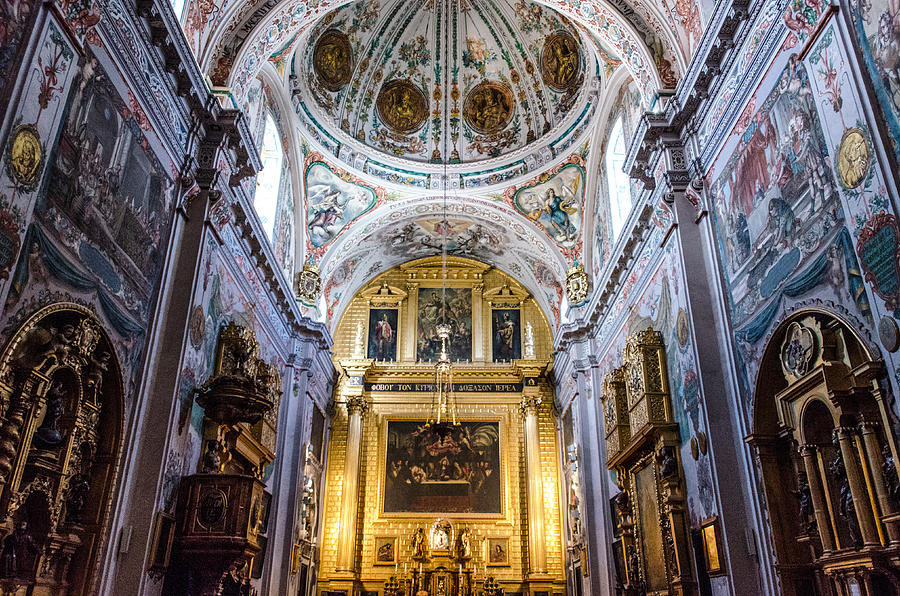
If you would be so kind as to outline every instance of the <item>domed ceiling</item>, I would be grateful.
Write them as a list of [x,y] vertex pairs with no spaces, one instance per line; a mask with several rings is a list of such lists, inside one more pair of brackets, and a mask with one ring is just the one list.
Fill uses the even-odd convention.
[[554,10],[523,0],[441,0],[361,0],[328,13],[310,32],[294,65],[300,101],[295,103],[303,121],[311,121],[328,136],[412,162],[463,164],[501,157],[565,131],[578,119],[587,87],[586,79],[597,71],[591,42],[585,43],[578,27]]

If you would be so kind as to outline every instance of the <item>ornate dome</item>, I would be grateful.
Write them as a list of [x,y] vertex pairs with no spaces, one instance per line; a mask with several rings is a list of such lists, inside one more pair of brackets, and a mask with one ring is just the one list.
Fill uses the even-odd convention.
[[441,0],[360,0],[329,13],[310,30],[295,63],[295,105],[303,123],[316,129],[314,135],[361,149],[370,148],[392,157],[422,163],[472,163],[504,156],[567,130],[577,119],[588,85],[585,80],[597,70],[590,43],[573,23],[552,9],[523,0]]

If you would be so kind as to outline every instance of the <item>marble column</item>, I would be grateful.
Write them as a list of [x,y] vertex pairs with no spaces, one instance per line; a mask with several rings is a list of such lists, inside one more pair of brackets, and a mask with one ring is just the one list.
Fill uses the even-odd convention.
[[807,478],[816,521],[823,551],[827,553],[835,550],[835,540],[821,477],[819,471],[817,453],[817,448],[812,445],[804,445],[799,448]]
[[862,538],[865,546],[880,546],[881,542],[878,533],[866,484],[858,457],[858,452],[854,443],[854,430],[849,427],[838,427],[834,432],[839,444],[842,458],[850,489]]
[[893,544],[900,544],[900,528],[896,521],[885,521],[885,518],[892,518],[896,512],[882,477],[882,468],[884,463],[877,431],[879,426],[873,422],[865,421],[860,424],[859,429],[869,470],[872,477],[871,482],[874,488],[889,542]]
[[408,282],[406,286],[408,297],[405,328],[402,328],[403,340],[399,350],[399,360],[410,362],[416,362],[417,326],[418,294],[419,283],[415,282]]
[[342,495],[341,520],[337,553],[337,571],[352,572],[354,563],[359,473],[363,415],[367,407],[365,399],[361,394],[347,398],[346,404],[348,416],[348,426],[347,449],[343,476]]
[[[472,336],[478,339],[474,342],[472,358],[473,362],[482,362],[486,360],[485,354],[489,353],[489,342],[491,334],[486,334],[483,332],[484,326],[484,302],[483,298],[484,282],[473,284],[472,295]],[[490,308],[486,316],[490,316]],[[490,360],[490,354],[486,359]]]
[[528,538],[530,569],[530,575],[542,574],[546,573],[546,560],[544,522],[543,489],[538,422],[538,413],[542,403],[542,398],[538,395],[526,393],[520,405],[524,418],[525,430],[526,469],[527,479],[527,506],[529,533]]

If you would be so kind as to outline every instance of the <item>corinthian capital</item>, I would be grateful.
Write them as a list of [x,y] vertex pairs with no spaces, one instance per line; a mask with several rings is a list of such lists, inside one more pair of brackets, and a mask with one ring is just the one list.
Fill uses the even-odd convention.
[[519,405],[520,411],[524,416],[537,415],[543,402],[542,398],[538,396],[523,396],[522,400]]
[[355,396],[347,398],[346,405],[349,415],[360,414],[364,414],[368,408],[368,404],[363,396]]

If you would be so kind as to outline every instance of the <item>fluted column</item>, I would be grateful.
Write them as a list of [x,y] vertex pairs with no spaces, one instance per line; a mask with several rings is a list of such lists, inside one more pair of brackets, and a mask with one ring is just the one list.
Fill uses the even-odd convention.
[[347,398],[346,404],[348,415],[348,426],[347,449],[343,476],[341,518],[339,537],[337,564],[337,571],[353,572],[354,561],[359,471],[362,431],[362,418],[367,406],[365,399],[361,394]]
[[821,477],[819,471],[817,459],[817,448],[812,445],[804,445],[799,448],[806,474],[819,534],[824,553],[835,551],[835,539]]
[[524,418],[525,428],[526,470],[528,480],[527,487],[527,504],[529,533],[528,538],[530,569],[531,575],[546,573],[546,562],[542,474],[540,452],[540,439],[538,425],[538,414],[542,401],[541,396],[525,394],[520,405]]
[[871,504],[858,457],[858,452],[854,444],[853,429],[849,427],[840,427],[834,430],[840,446],[841,454],[850,489],[861,534],[865,546],[880,546],[880,539],[876,528]]
[[863,421],[859,427],[865,454],[881,513],[881,517],[891,545],[900,543],[900,528],[895,521],[885,521],[885,518],[894,518],[895,508],[888,493],[881,475],[881,471],[884,463],[877,433],[878,426],[875,422]]
[[[490,342],[491,333],[484,333],[483,311],[484,311],[483,299],[484,283],[480,282],[473,285],[472,294],[472,336],[479,339],[473,342],[473,349],[472,360],[476,362],[491,361]],[[490,317],[490,308],[486,314]]]
[[417,357],[416,349],[417,341],[418,286],[417,282],[408,282],[406,286],[408,297],[407,309],[406,313],[407,317],[403,331],[403,342],[398,351],[399,355],[397,359],[409,362],[415,362]]

